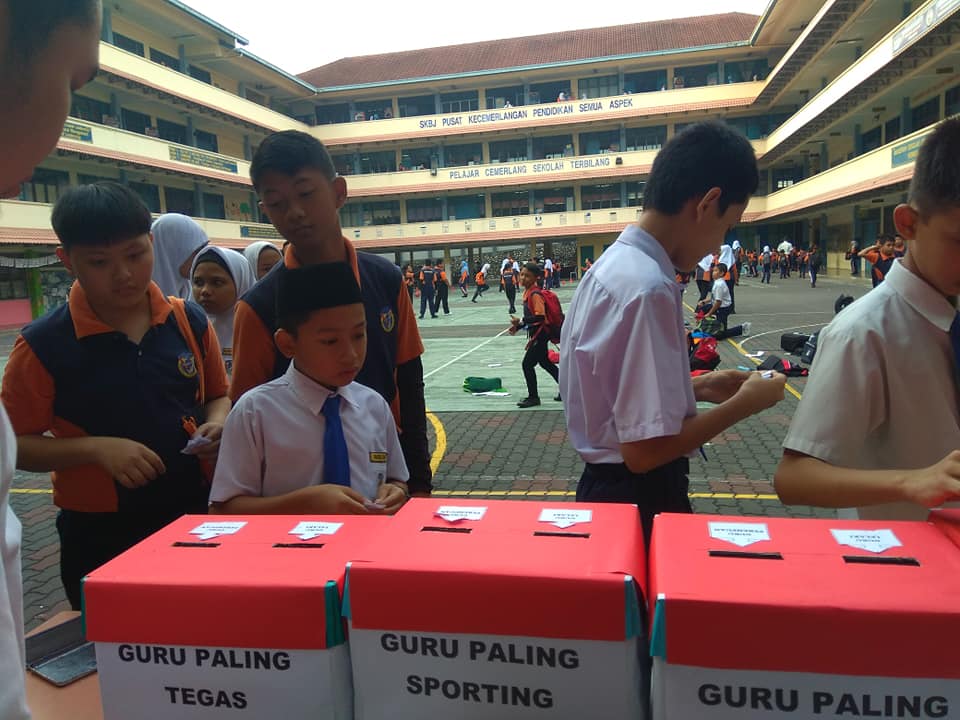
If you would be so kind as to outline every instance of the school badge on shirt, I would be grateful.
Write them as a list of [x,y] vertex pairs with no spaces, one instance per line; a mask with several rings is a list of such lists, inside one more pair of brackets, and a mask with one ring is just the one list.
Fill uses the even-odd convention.
[[393,331],[396,325],[396,317],[392,308],[388,306],[382,309],[380,313],[380,321],[382,330],[386,333],[389,333]]
[[183,352],[178,357],[178,370],[184,377],[192,379],[197,376],[197,368],[195,356],[190,352]]

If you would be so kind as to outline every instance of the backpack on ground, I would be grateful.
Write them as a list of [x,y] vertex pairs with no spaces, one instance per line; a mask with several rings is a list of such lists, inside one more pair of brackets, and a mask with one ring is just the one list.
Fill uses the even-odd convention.
[[502,390],[502,382],[501,378],[492,378],[474,377],[470,376],[465,378],[463,382],[463,390],[470,393],[487,392]]
[[813,362],[817,350],[818,338],[821,331],[818,331],[810,335],[804,346],[800,361],[809,365]]
[[803,368],[797,364],[780,358],[774,355],[769,355],[757,368],[758,371],[772,371],[784,374],[789,377],[804,377],[808,376],[809,372],[806,368]]
[[781,335],[780,342],[780,346],[783,351],[791,354],[800,355],[803,351],[805,345],[809,339],[810,335],[803,333],[788,332]]
[[547,289],[540,289],[535,291],[536,294],[540,294],[544,302],[545,314],[543,329],[549,341],[555,344],[559,344],[562,327],[565,318],[560,301],[556,294]]
[[690,357],[690,367],[691,371],[706,370],[714,370],[720,363],[720,357],[717,348],[717,339],[711,336],[702,337],[694,347]]

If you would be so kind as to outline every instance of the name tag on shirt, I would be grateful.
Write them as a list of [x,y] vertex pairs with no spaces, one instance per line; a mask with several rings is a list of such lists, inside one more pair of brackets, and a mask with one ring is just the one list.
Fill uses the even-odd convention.
[[388,459],[388,453],[382,452],[369,452],[369,458],[371,463],[386,463]]

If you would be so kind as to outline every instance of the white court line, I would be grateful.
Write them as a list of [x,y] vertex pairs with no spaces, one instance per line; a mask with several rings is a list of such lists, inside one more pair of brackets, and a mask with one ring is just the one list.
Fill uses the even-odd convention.
[[825,327],[828,323],[817,323],[815,324],[797,326],[793,326],[765,332],[754,335],[752,334],[743,339],[739,344],[742,346],[748,342],[765,336],[790,331],[797,329],[816,327]]
[[482,343],[465,352],[441,366],[424,374],[424,380],[430,377],[434,374],[446,368],[498,338],[509,331],[508,327],[496,335],[488,339]]

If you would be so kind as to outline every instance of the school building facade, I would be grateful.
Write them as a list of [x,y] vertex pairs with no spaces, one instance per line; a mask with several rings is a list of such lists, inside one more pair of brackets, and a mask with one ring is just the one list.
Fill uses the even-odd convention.
[[703,119],[719,119],[741,130],[757,149],[762,183],[735,233],[746,248],[777,244],[784,236],[803,248],[815,241],[827,249],[828,269],[840,272],[851,239],[871,244],[877,233],[892,229],[892,209],[904,200],[919,143],[937,121],[960,112],[960,0],[866,2],[861,0],[772,0],[762,17],[737,13],[575,31],[339,60],[296,77],[245,50],[248,40],[176,0],[113,0],[104,10],[100,71],[95,81],[77,93],[60,141],[14,200],[0,202],[0,326],[17,326],[63,301],[70,280],[56,260],[49,210],[61,192],[70,185],[111,178],[136,190],[154,213],[179,212],[198,218],[214,244],[238,248],[258,239],[280,240],[258,209],[248,174],[251,155],[267,133],[298,128],[323,140],[348,184],[350,198],[340,214],[345,235],[361,249],[384,254],[399,265],[435,258],[498,262],[506,254],[559,258],[566,276],[600,253],[642,209],[645,179],[659,147],[684,126]]

